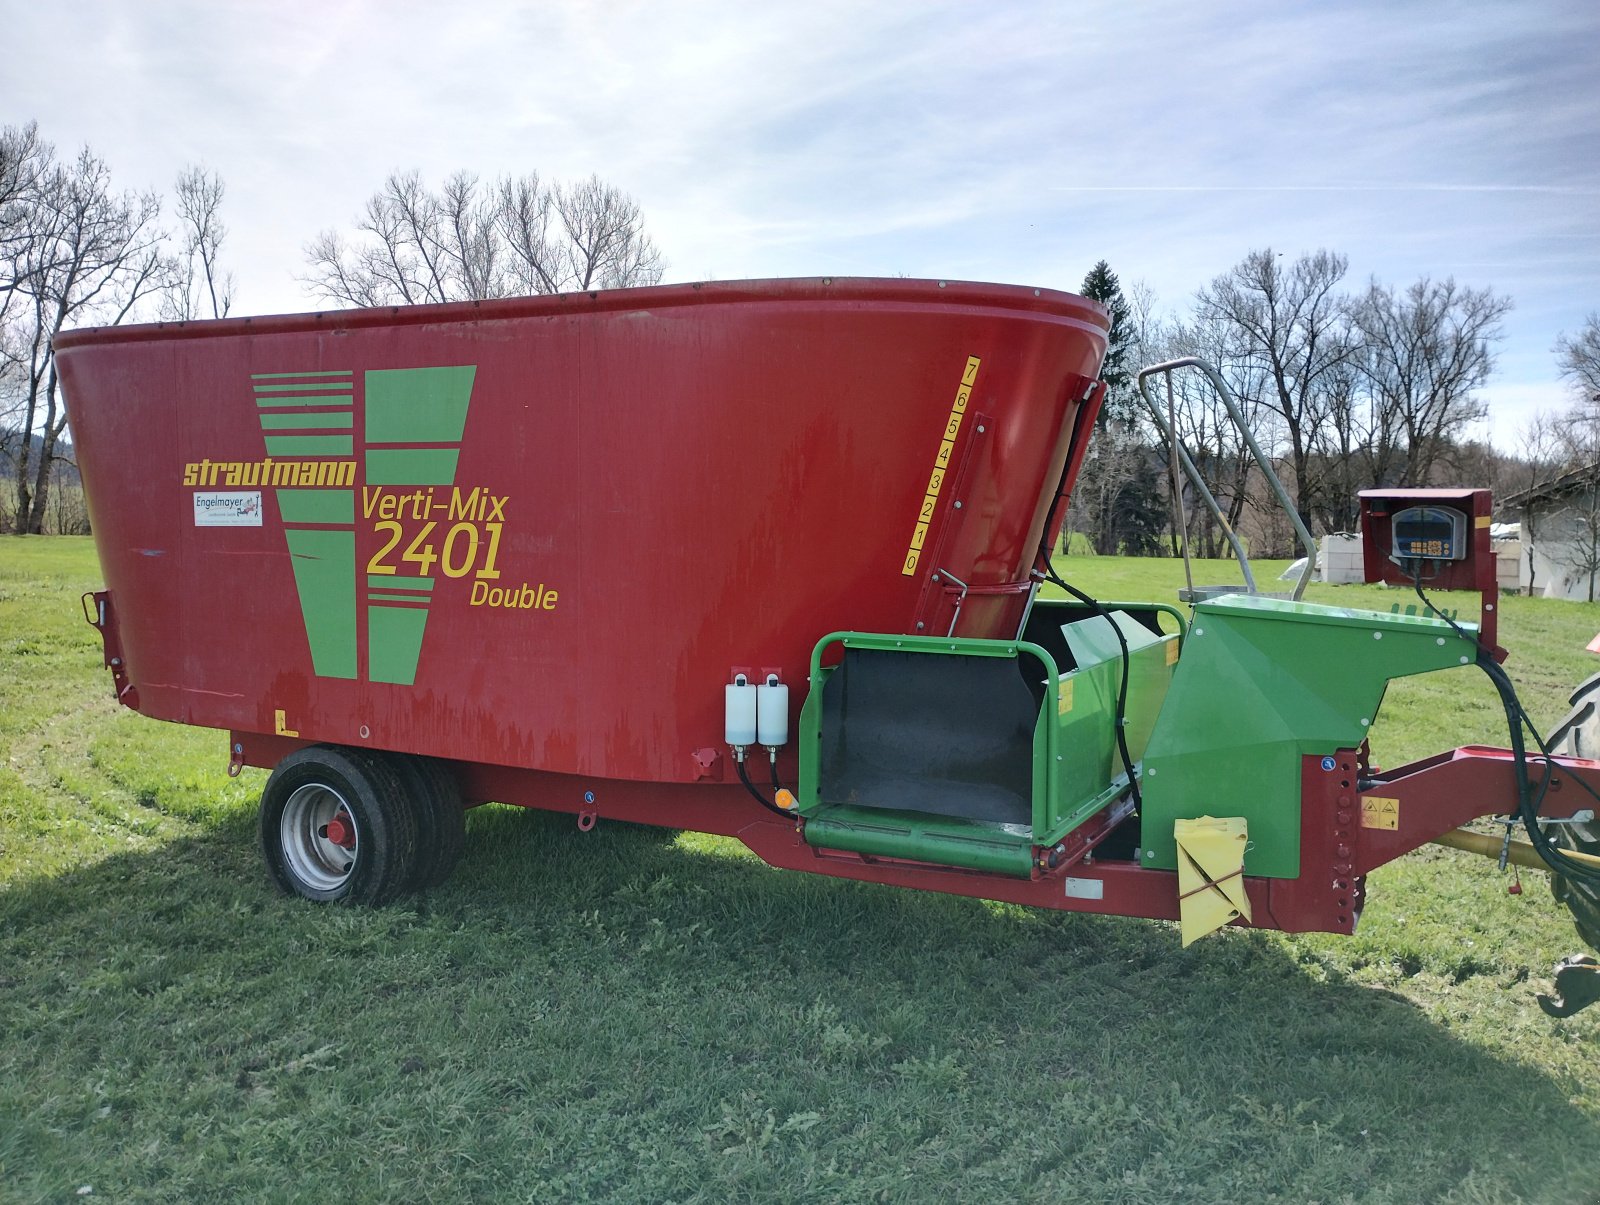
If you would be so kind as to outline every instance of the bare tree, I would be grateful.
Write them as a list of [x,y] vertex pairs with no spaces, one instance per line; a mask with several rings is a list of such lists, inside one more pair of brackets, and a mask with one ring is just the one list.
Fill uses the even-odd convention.
[[30,261],[29,246],[35,232],[35,213],[40,203],[42,182],[53,161],[53,150],[39,138],[36,122],[21,126],[7,126],[0,130],[0,387],[15,377],[25,360],[26,340],[10,321],[14,304],[23,300],[18,293],[19,275]]
[[357,219],[357,237],[349,242],[336,231],[323,231],[306,250],[312,273],[304,281],[313,294],[332,302],[359,305],[413,304],[657,283],[664,269],[661,255],[644,230],[642,214],[630,197],[595,177],[573,186],[545,184],[536,173],[484,186],[476,175],[458,171],[435,193],[413,172],[392,174]]
[[188,166],[179,174],[174,191],[181,243],[175,261],[176,279],[163,298],[162,311],[164,317],[181,320],[205,317],[225,318],[231,309],[236,284],[232,273],[219,267],[219,254],[228,230],[219,217],[225,190],[220,175],[197,166]]
[[1326,532],[1349,532],[1355,530],[1359,519],[1358,492],[1366,486],[1385,480],[1386,464],[1393,444],[1379,437],[1373,426],[1369,394],[1363,388],[1363,376],[1356,362],[1348,360],[1332,368],[1326,376],[1326,396],[1324,420],[1317,434],[1316,449],[1322,464],[1317,475],[1324,485],[1312,507]]
[[1464,425],[1483,416],[1485,407],[1474,395],[1493,369],[1492,343],[1501,336],[1500,323],[1513,304],[1491,290],[1458,286],[1452,278],[1439,283],[1424,276],[1400,294],[1374,281],[1354,312],[1361,337],[1362,364],[1371,392],[1372,424],[1369,446],[1398,461],[1398,480],[1389,480],[1390,464],[1374,463],[1374,480],[1406,486],[1427,485],[1430,471]]
[[1218,328],[1229,343],[1230,359],[1265,377],[1265,387],[1257,400],[1278,417],[1294,475],[1297,508],[1308,527],[1311,523],[1317,487],[1314,452],[1328,405],[1329,376],[1350,358],[1355,350],[1347,322],[1347,301],[1337,290],[1348,268],[1345,256],[1324,250],[1303,256],[1287,268],[1270,248],[1249,253],[1240,263],[1197,293],[1197,321]]
[[38,533],[43,529],[58,444],[66,426],[66,411],[59,392],[51,340],[69,322],[121,323],[152,295],[171,285],[170,261],[164,254],[164,233],[158,228],[159,199],[151,194],[113,193],[108,166],[85,147],[71,164],[56,163],[52,148],[43,148],[36,194],[28,208],[25,235],[17,240],[8,266],[18,302],[11,317],[23,360],[12,392],[18,446],[12,457],[16,499],[15,522],[18,533]]
[[[1175,376],[1174,399],[1178,432],[1221,507],[1227,525],[1237,531],[1253,511],[1263,527],[1289,529],[1280,519],[1278,503],[1260,488],[1255,459],[1233,419],[1210,382],[1199,373],[1187,372]],[[1252,435],[1265,450],[1283,444],[1284,423],[1270,400],[1273,388],[1269,367],[1221,325],[1197,321],[1172,327],[1170,349],[1163,357],[1196,356],[1212,364],[1224,378]],[[1206,556],[1232,556],[1224,534],[1197,495],[1185,504],[1190,536]]]
[[1563,377],[1571,383],[1584,402],[1600,406],[1600,313],[1591,312],[1576,335],[1572,336],[1562,333],[1558,338],[1554,348]]

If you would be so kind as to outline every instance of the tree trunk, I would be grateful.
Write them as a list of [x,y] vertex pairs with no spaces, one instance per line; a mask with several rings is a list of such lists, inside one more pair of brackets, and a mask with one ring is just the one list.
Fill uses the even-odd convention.
[[36,469],[33,491],[31,512],[26,528],[19,521],[19,531],[37,535],[42,534],[46,517],[54,463],[53,454],[57,439],[57,432],[47,430],[42,441],[39,462]]

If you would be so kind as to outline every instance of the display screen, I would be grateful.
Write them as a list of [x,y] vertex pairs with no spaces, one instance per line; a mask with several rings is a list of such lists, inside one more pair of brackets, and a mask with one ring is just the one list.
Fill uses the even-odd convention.
[[1461,560],[1466,557],[1466,515],[1450,507],[1411,507],[1396,513],[1392,520],[1393,556],[1398,559]]

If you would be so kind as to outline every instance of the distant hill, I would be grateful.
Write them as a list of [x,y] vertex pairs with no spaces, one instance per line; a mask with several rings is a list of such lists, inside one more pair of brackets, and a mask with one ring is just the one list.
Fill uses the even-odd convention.
[[[56,444],[57,465],[52,475],[52,482],[72,486],[81,485],[81,478],[75,463],[74,450],[69,438],[64,435]],[[0,428],[0,466],[8,479],[14,477],[16,466],[22,447],[21,432],[15,429]],[[28,439],[31,446],[29,461],[30,467],[36,466],[43,447],[42,438],[35,434]]]

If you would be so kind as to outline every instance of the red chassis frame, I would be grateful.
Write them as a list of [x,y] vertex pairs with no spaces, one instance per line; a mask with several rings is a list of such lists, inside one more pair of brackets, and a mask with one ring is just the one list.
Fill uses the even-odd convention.
[[[1121,821],[1108,809],[1081,827],[1056,867],[1037,866],[1030,880],[817,848],[803,841],[799,822],[787,823],[757,806],[740,786],[599,780],[482,763],[454,762],[465,798],[476,803],[494,801],[577,815],[585,828],[598,817],[735,837],[773,867],[1052,909],[1167,920],[1180,916],[1176,873],[1143,867],[1130,859],[1095,858],[1093,850]],[[1507,750],[1469,745],[1386,772],[1365,793],[1357,787],[1364,772],[1358,749],[1337,752],[1338,775],[1322,771],[1320,756],[1304,757],[1301,776],[1301,873],[1295,880],[1245,876],[1256,927],[1293,932],[1353,933],[1365,899],[1365,874],[1480,816],[1514,814],[1517,802],[1513,754]],[[1557,820],[1597,805],[1580,783],[1600,793],[1600,761],[1553,756],[1562,773],[1550,783],[1541,813]],[[247,764],[269,769],[307,741],[234,732],[230,773]],[[1546,771],[1542,756],[1529,760],[1529,775],[1537,787]]]

